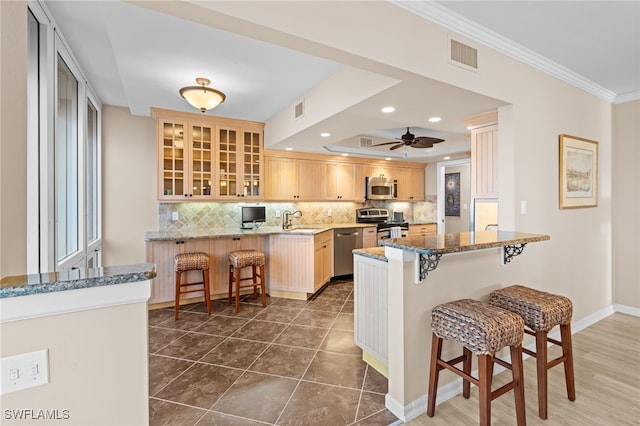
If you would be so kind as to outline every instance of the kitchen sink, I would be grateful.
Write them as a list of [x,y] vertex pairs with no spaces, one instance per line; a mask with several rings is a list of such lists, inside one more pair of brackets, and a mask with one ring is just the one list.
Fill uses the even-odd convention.
[[287,230],[288,232],[301,233],[314,233],[321,230],[325,229],[326,228],[312,227],[296,227],[291,229]]

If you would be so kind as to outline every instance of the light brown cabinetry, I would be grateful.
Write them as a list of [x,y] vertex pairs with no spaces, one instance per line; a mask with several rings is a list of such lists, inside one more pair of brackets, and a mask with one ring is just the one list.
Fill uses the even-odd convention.
[[333,274],[333,231],[327,231],[314,236],[314,283],[313,292],[319,290],[324,284],[330,280]]
[[159,118],[158,123],[159,153],[159,199],[164,200],[204,199],[211,197],[212,174],[214,153],[213,148],[213,127],[187,120],[164,118]]
[[393,179],[397,180],[398,189],[397,194],[397,201],[424,201],[425,197],[425,169],[411,168],[399,168],[394,170],[393,171]]
[[265,200],[272,201],[304,200],[309,201],[352,201],[361,202],[365,200],[365,177],[385,177],[398,180],[398,201],[424,201],[425,175],[424,165],[409,163],[368,163],[357,158],[347,162],[334,157],[310,154],[288,154],[284,158],[280,152],[269,151],[264,155],[265,167]]
[[263,174],[262,123],[207,116],[203,117],[192,114],[156,109],[152,110],[158,124],[158,199],[165,201],[208,200],[218,199],[223,200],[245,198],[262,199]]
[[370,227],[362,227],[362,239],[363,237],[362,246],[364,248],[377,247],[377,227],[374,226]]
[[429,223],[427,224],[413,224],[409,225],[408,235],[409,237],[418,236],[422,236],[433,235],[437,234],[437,224],[433,223]]
[[333,231],[329,230],[315,235],[284,234],[271,235],[269,242],[269,251],[270,257],[269,261],[270,271],[267,282],[270,294],[298,298],[304,298],[313,293],[331,278],[333,267]]
[[321,200],[323,187],[320,183],[323,176],[323,164],[319,161],[290,158],[274,157],[268,156],[265,159],[265,171],[267,179],[267,185],[265,189],[265,199],[270,200],[279,200],[283,201],[294,200],[306,201],[315,200]]
[[229,127],[217,126],[218,144],[217,166],[218,172],[218,187],[217,194],[219,198],[223,199],[244,197],[262,199],[262,175],[261,171],[262,161],[261,132],[257,130],[251,130]]
[[328,200],[345,200],[347,201],[356,200],[356,182],[355,165],[348,163],[326,162],[324,166],[325,170],[324,174],[325,178],[325,185],[324,198]]
[[494,124],[474,129],[471,132],[472,153],[471,158],[471,188],[472,198],[498,198],[498,128],[497,124]]

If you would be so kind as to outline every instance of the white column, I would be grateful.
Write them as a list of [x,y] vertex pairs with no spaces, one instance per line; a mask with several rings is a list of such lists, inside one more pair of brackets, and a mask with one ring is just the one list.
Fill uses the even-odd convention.
[[428,369],[431,303],[429,301],[429,286],[425,283],[415,284],[415,271],[418,254],[391,247],[385,247],[385,255],[388,259],[388,268],[389,286],[388,292],[389,310],[389,374],[388,393],[386,397],[386,407],[402,420],[407,421],[425,412],[428,377]]

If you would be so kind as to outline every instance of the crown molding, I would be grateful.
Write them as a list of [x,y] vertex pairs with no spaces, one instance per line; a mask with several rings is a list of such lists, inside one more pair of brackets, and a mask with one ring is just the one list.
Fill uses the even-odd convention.
[[615,101],[614,99],[614,104],[620,104],[635,101],[640,100],[640,91],[635,91],[616,96]]
[[388,0],[402,8],[437,24],[449,30],[454,31],[476,42],[480,43],[561,80],[594,95],[611,103],[618,100],[615,93],[572,71],[512,41],[481,25],[458,14],[432,0],[421,1],[409,0]]

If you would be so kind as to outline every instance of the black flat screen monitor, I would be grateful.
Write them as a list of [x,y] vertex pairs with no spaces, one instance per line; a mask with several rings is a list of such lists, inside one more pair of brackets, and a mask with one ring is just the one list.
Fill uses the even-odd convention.
[[266,211],[265,206],[242,206],[242,228],[253,228],[258,223],[262,223],[266,221]]

